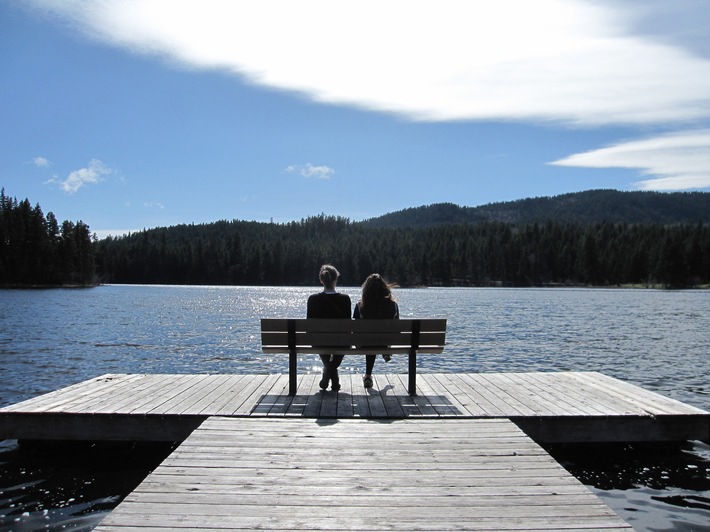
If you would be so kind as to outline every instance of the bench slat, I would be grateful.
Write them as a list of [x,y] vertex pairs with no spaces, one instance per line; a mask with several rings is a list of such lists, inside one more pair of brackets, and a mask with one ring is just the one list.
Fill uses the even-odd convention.
[[[295,338],[296,348],[313,346],[362,347],[393,346],[411,346],[413,333],[296,333]],[[262,347],[288,346],[288,333],[282,332],[263,332],[262,337]],[[445,341],[445,333],[420,333],[419,340],[419,345],[436,345],[443,346]]]
[[347,319],[286,319],[262,318],[261,323],[261,331],[274,332],[287,331],[289,320],[294,322],[296,332],[355,332],[359,333],[382,332],[411,332],[414,322],[420,322],[421,332],[445,332],[447,319],[412,319],[374,320],[363,319],[357,320]]
[[[405,354],[411,354],[411,349],[409,346],[381,348],[374,347],[362,348],[327,348],[306,346],[308,347],[298,347],[296,351],[300,354],[316,354],[355,355],[378,354],[390,354],[394,355]],[[289,350],[287,346],[269,346],[262,349],[263,353],[268,354],[288,354]],[[422,346],[417,351],[418,353],[429,354],[442,354],[445,348],[441,346]]]

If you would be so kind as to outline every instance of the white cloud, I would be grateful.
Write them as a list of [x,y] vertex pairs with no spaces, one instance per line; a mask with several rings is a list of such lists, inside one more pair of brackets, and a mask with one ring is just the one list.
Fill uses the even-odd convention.
[[710,187],[710,130],[706,129],[679,133],[672,133],[641,140],[625,142],[604,148],[573,155],[551,163],[555,165],[594,168],[624,168],[639,169],[643,175],[652,177],[634,183],[635,187],[642,190],[682,190],[706,188]]
[[51,164],[49,160],[44,157],[38,156],[33,159],[32,163],[36,166],[42,168],[43,168],[51,166]]
[[335,170],[327,166],[322,165],[317,166],[310,163],[303,165],[290,165],[284,170],[288,173],[294,173],[309,179],[319,179],[328,180],[335,174]]
[[[414,120],[543,120],[582,125],[673,123],[710,117],[710,60],[701,53],[708,45],[694,47],[684,38],[674,38],[672,23],[663,26],[664,3],[569,0],[501,0],[481,2],[466,0],[366,0],[334,2],[330,0],[262,0],[258,2],[146,0],[34,1],[38,5],[69,20],[91,37],[140,53],[157,55],[192,68],[216,69],[236,73],[254,83],[298,92],[316,101],[395,113]],[[706,3],[685,1],[672,3],[676,21],[700,19]],[[695,41],[708,40],[707,26],[695,24]]]
[[154,209],[158,209],[162,210],[165,208],[164,204],[163,204],[159,202],[144,202],[143,205],[145,208]]
[[47,183],[59,183],[61,189],[68,194],[74,194],[80,189],[87,185],[96,184],[102,181],[102,177],[113,173],[113,170],[103,164],[100,160],[92,159],[86,168],[81,168],[70,173],[68,177],[62,181],[55,176]]

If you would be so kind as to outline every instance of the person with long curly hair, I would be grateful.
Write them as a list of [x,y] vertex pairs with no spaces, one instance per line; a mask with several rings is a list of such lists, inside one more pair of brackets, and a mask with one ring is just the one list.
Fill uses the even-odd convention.
[[[392,286],[383,279],[381,275],[375,273],[368,276],[362,287],[362,294],[361,298],[355,306],[352,318],[359,319],[399,319],[399,310],[398,305],[392,294]],[[373,384],[372,374],[376,359],[376,355],[366,355],[366,370],[363,379],[363,384],[365,388],[371,388]],[[382,355],[385,361],[389,361],[392,355]]]

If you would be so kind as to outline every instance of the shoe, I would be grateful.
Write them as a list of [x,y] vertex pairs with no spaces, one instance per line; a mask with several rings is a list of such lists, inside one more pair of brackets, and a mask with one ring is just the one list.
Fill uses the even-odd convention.
[[366,374],[363,378],[363,383],[364,387],[369,389],[370,388],[373,386],[373,381],[371,376],[367,375]]
[[392,356],[391,354],[383,354],[382,356],[385,361],[385,362],[389,362],[391,360]]
[[327,390],[329,381],[330,380],[327,372],[325,371],[324,370],[322,378],[319,383],[319,387],[323,390]]
[[338,392],[341,388],[338,377],[336,377],[332,379],[331,391]]
[[338,373],[337,368],[331,368],[331,379],[332,383],[331,390],[334,391],[339,391],[341,387],[339,383],[339,377]]

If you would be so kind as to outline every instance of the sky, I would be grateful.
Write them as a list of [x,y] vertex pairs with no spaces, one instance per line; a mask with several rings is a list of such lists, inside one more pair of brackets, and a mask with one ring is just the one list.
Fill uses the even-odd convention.
[[32,202],[61,220],[84,221],[99,238],[158,227],[236,219],[284,223],[322,214],[340,216],[357,221],[412,207],[447,202],[468,206],[605,188],[627,191],[710,191],[710,11],[707,0],[364,0],[195,0],[0,0],[0,184],[7,196]]

